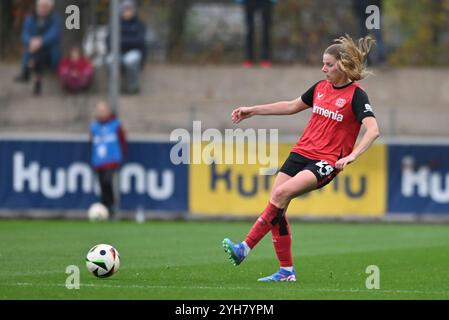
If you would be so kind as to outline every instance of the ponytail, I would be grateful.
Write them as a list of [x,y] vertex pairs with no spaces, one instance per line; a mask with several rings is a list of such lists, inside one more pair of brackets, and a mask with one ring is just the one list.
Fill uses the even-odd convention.
[[367,36],[358,40],[357,43],[350,37],[347,35],[334,40],[337,43],[332,45],[325,50],[325,54],[329,54],[335,57],[337,61],[337,64],[340,69],[350,80],[355,81],[363,79],[371,73],[366,68],[366,63],[368,55],[375,42],[375,41],[371,36]]

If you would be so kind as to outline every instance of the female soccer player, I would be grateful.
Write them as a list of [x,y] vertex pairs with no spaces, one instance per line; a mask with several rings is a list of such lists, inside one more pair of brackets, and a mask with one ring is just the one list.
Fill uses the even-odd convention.
[[[302,135],[292,150],[276,177],[268,204],[251,229],[243,242],[233,243],[228,237],[222,241],[224,247],[234,265],[239,265],[263,237],[271,230],[275,252],[280,263],[280,270],[270,276],[258,279],[258,281],[296,281],[296,274],[293,264],[291,249],[291,237],[289,225],[285,213],[290,201],[297,196],[322,187],[329,183],[336,175],[368,149],[379,135],[379,129],[366,93],[355,81],[361,80],[367,76],[366,63],[367,56],[375,41],[370,36],[354,42],[348,35],[335,40],[335,42],[324,51],[322,69],[326,80],[319,81],[297,99],[249,107],[240,107],[232,111],[232,120],[235,124],[255,115],[291,115],[312,108],[312,115]],[[359,144],[353,148],[362,124],[366,130]]]

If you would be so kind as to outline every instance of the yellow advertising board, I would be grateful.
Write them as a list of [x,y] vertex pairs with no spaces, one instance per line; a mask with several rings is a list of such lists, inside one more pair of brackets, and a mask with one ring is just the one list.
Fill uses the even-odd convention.
[[[323,188],[293,199],[288,209],[288,216],[338,217],[348,216],[357,217],[379,217],[384,215],[386,207],[386,192],[387,188],[386,165],[386,145],[374,145],[369,150],[337,176],[332,182]],[[271,189],[275,175],[260,175],[260,164],[229,164],[223,163],[213,164],[202,163],[189,165],[189,206],[191,214],[244,216],[259,215],[266,205],[270,197]],[[278,162],[277,169],[281,166],[290,153],[292,144],[279,144],[278,149]],[[248,156],[248,148],[245,148],[245,156]]]

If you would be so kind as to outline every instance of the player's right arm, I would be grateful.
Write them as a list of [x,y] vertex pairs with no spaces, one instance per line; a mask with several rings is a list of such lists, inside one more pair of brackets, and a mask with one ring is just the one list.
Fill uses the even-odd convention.
[[250,106],[252,107],[239,107],[233,110],[231,116],[233,122],[237,124],[243,120],[251,117],[255,115],[289,115],[297,113],[302,111],[310,107],[302,101],[301,97],[290,101],[282,101],[269,104]]

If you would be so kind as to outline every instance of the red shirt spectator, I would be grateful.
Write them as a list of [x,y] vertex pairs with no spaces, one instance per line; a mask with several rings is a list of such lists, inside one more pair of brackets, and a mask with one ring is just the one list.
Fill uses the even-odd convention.
[[87,58],[83,56],[80,49],[76,47],[72,48],[68,57],[63,58],[59,66],[58,73],[63,87],[68,91],[74,93],[82,91],[87,89],[90,85],[92,81],[93,75],[93,67],[91,62]]

